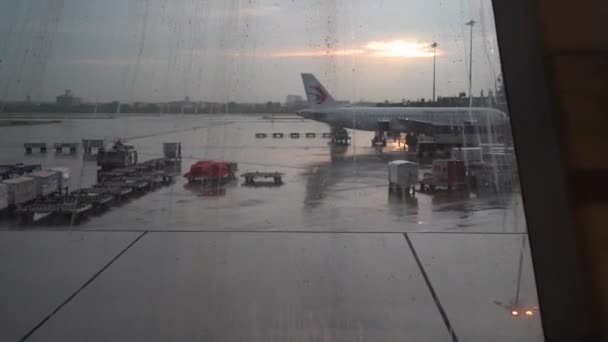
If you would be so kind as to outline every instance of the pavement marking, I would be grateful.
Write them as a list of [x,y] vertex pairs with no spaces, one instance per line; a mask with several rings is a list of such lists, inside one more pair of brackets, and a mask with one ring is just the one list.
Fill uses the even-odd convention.
[[149,232],[145,231],[138,236],[128,245],[113,258],[103,267],[97,272],[89,279],[79,288],[66,299],[27,333],[19,340],[20,342],[25,341],[34,333],[41,327],[54,315],[58,312],[73,299],[99,276],[108,268],[128,250]]
[[452,342],[458,342],[458,338],[440,301],[424,268],[417,253],[414,248],[413,244],[410,239],[407,233],[402,233],[411,251],[418,266],[427,286],[436,305],[447,329],[452,338]]

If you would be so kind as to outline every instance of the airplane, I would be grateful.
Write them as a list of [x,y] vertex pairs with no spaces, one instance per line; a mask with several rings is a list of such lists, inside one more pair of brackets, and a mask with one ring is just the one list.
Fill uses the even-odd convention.
[[339,104],[313,74],[307,73],[301,73],[309,109],[299,110],[296,114],[304,118],[326,123],[332,127],[332,134],[346,134],[345,128],[351,129],[376,132],[372,142],[372,146],[382,145],[386,146],[386,132],[399,133],[404,132],[415,135],[421,134],[434,136],[437,142],[443,141],[447,144],[462,146],[474,146],[482,142],[503,142],[508,132],[509,121],[506,114],[493,108],[445,107],[373,107],[347,106]]

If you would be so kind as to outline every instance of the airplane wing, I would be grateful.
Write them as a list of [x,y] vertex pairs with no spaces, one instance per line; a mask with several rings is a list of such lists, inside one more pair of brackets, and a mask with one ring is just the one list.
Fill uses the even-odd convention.
[[422,132],[427,131],[433,127],[434,126],[432,123],[424,121],[417,120],[403,119],[398,119],[399,127],[400,125],[401,130],[411,132]]

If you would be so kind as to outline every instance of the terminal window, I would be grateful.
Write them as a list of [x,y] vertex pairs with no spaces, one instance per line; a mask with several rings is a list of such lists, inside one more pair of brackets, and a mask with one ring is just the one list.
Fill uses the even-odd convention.
[[[0,3],[0,219],[8,270],[29,286],[1,281],[0,288],[12,298],[5,312],[0,308],[0,338],[8,340],[105,340],[396,341],[400,340],[539,341],[543,338],[515,153],[491,1],[454,0],[310,1],[130,0],[126,1],[27,0]],[[39,284],[51,284],[35,300]]]

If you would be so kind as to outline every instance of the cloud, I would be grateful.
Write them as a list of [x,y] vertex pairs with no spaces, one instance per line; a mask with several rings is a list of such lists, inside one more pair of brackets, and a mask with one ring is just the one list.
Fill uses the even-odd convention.
[[[277,58],[304,57],[316,57],[345,56],[358,55],[368,57],[386,57],[409,58],[420,58],[433,57],[433,50],[430,44],[423,43],[407,42],[403,40],[394,40],[390,41],[371,41],[359,47],[354,48],[332,49],[320,49],[292,50],[278,51],[266,53],[259,53],[237,52],[229,54],[235,56],[272,57]],[[442,51],[437,48],[436,55],[442,55]]]
[[336,56],[340,56],[357,55],[365,53],[365,51],[361,49],[329,49],[327,50],[314,50],[292,51],[288,51],[276,52],[268,54],[267,56],[272,57],[315,57]]
[[381,57],[402,57],[406,58],[429,57],[433,57],[433,51],[429,44],[424,44],[408,42],[401,40],[394,40],[392,41],[376,41],[368,43],[365,47],[371,55]]

